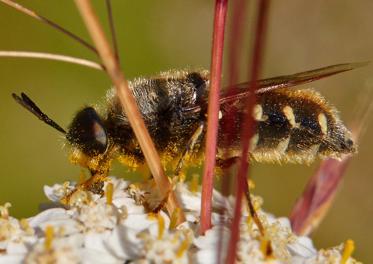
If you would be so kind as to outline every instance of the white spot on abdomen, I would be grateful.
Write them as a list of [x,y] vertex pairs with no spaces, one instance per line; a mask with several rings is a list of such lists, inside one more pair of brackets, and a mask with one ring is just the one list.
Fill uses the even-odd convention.
[[288,121],[292,128],[299,127],[299,123],[298,125],[295,120],[295,116],[293,110],[290,106],[286,106],[283,108],[283,112]]
[[326,135],[327,133],[328,128],[327,123],[327,119],[324,113],[320,113],[318,116],[318,122],[320,126],[322,134]]

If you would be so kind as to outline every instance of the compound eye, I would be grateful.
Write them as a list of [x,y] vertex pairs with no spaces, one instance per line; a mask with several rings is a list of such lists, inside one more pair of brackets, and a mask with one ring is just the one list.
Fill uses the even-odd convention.
[[71,124],[68,132],[66,137],[70,144],[74,145],[80,149],[86,154],[91,156],[93,155],[102,154],[106,151],[108,143],[107,134],[100,117],[97,113],[94,108],[90,107],[86,107],[77,113]]
[[196,95],[196,101],[199,102],[204,98],[205,98],[206,88],[206,81],[200,73],[196,72],[190,72],[186,77],[187,81],[192,84],[196,92],[195,97]]

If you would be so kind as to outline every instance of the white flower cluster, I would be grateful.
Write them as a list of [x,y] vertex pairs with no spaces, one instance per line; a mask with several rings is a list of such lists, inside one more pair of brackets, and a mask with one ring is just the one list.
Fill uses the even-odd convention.
[[[70,199],[70,206],[67,210],[59,204],[60,199],[74,188],[69,184],[56,184],[51,187],[45,186],[44,191],[46,195],[56,206],[46,210],[28,219],[18,220],[10,216],[8,212],[9,204],[0,207],[0,263],[159,263],[201,263],[205,264],[218,263],[218,258],[224,259],[230,236],[230,223],[232,219],[234,199],[232,197],[226,198],[215,190],[213,194],[213,228],[203,236],[199,235],[200,192],[192,192],[185,183],[176,183],[175,191],[182,205],[187,221],[177,226],[167,214],[161,211],[157,214],[148,213],[142,204],[148,192],[142,188],[111,176],[106,183],[105,191],[109,183],[112,187],[110,195],[102,197],[86,191],[77,191]],[[259,209],[258,212],[266,231],[266,239],[262,237],[246,211],[244,210],[240,226],[240,238],[237,251],[237,263],[264,263],[319,264],[323,263],[338,264],[353,264],[358,263],[348,255],[344,256],[344,245],[326,250],[317,251],[308,237],[298,237],[291,232],[289,221],[285,218],[275,218]],[[266,241],[270,241],[272,253],[266,252]],[[222,211],[225,211],[224,217],[220,216]],[[259,204],[259,199],[255,197]]]

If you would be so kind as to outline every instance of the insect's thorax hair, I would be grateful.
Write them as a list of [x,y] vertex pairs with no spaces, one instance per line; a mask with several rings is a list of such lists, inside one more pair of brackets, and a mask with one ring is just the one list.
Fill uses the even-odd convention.
[[[208,71],[171,71],[162,73],[156,77],[147,79],[143,78],[134,79],[129,85],[137,101],[139,109],[143,116],[145,123],[164,162],[165,163],[179,156],[201,118],[200,113],[193,115],[183,116],[183,109],[195,106],[205,100],[209,81],[208,80]],[[120,159],[126,163],[134,164],[136,160],[142,163],[144,159],[139,145],[130,126],[126,114],[124,113],[114,89],[111,89],[107,95],[107,112],[106,110],[104,121],[109,137],[113,144],[117,146],[118,151],[121,155]]]

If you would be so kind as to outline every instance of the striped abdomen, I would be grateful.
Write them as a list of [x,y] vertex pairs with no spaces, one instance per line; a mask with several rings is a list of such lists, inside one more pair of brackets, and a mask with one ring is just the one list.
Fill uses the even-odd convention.
[[[253,117],[257,121],[256,132],[251,139],[250,150],[250,157],[255,160],[261,162],[285,162],[308,163],[314,160],[318,156],[322,158],[327,157],[339,158],[342,154],[346,154],[355,152],[355,146],[348,131],[339,118],[335,108],[329,105],[323,97],[318,93],[312,90],[298,90],[284,89],[258,94],[258,99],[253,111]],[[238,114],[235,119],[234,134],[234,143],[229,148],[229,157],[239,156],[240,149],[240,130],[244,115],[242,109],[246,109],[242,102],[238,102],[232,105],[223,107],[223,115],[228,113],[233,108],[238,109]],[[223,159],[226,147],[220,142],[219,149],[218,158]]]

